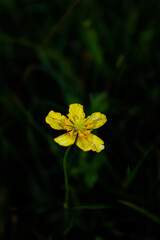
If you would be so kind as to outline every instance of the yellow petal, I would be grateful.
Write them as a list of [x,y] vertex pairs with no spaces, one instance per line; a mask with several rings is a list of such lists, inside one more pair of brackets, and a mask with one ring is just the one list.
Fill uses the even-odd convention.
[[100,152],[101,151],[105,148],[104,143],[104,141],[100,138],[95,135],[90,133],[88,137],[88,141],[90,142],[92,151]]
[[77,146],[84,151],[88,151],[91,150],[91,146],[89,145],[91,145],[87,138],[88,137],[86,137],[79,135],[78,136],[76,143]]
[[85,114],[83,110],[83,106],[80,104],[74,103],[76,104],[70,104],[69,108],[69,112],[68,116],[72,122],[73,121],[80,119],[84,119],[85,118]]
[[62,114],[57,112],[52,111],[51,110],[45,119],[46,123],[48,123],[53,129],[60,130],[64,129],[65,124],[65,120],[67,119],[64,115],[60,115]]
[[76,138],[76,134],[70,134],[69,132],[64,134],[63,134],[56,138],[54,138],[54,141],[59,144],[59,145],[64,146],[66,147],[71,145],[74,144]]
[[88,125],[89,127],[92,123],[92,129],[96,129],[102,126],[107,122],[107,118],[106,115],[100,113],[100,112],[96,112],[94,113],[90,116],[88,116],[85,122],[86,127],[87,129],[87,123]]
[[104,144],[103,140],[98,137],[97,136],[90,133],[90,134],[83,136],[78,136],[76,143],[77,146],[84,151],[88,151],[90,150],[98,152],[102,151],[105,147],[104,148]]

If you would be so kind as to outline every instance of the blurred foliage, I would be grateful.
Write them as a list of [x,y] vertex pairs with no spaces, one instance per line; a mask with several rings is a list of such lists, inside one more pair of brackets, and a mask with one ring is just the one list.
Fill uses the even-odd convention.
[[160,96],[159,80],[160,58],[160,31],[159,27],[160,17],[160,4],[159,0],[151,1],[134,1],[122,0],[119,4],[115,1],[80,0],[75,3],[73,0],[64,1],[8,0],[0,0],[0,105],[1,109],[0,128],[0,149],[1,153],[0,170],[0,239],[13,240],[24,239],[46,240],[63,239],[64,223],[64,180],[62,162],[66,148],[60,147],[52,139],[60,134],[52,129],[44,122],[45,117],[51,109],[64,114],[68,113],[68,105],[75,102],[83,104],[87,115],[97,111],[107,114],[108,123],[98,130],[98,135],[105,141],[106,149],[99,154],[92,152],[83,152],[74,145],[67,160],[70,188],[70,209],[69,224],[66,239],[91,239],[95,240],[116,239],[120,240],[145,239],[159,239],[160,233],[160,152],[159,148],[160,140],[159,112]]

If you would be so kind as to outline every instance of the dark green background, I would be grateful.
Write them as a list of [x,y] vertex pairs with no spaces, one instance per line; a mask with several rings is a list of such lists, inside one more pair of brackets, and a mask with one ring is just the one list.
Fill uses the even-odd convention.
[[66,148],[59,146],[53,141],[54,137],[59,136],[62,132],[51,129],[45,122],[45,117],[51,109],[66,115],[70,103],[81,103],[87,115],[97,111],[107,115],[108,122],[101,128],[94,132],[104,140],[106,148],[100,153],[82,151],[75,146],[72,147],[67,160],[70,188],[70,208],[69,229],[67,239],[107,240],[130,240],[134,239],[145,240],[159,239],[160,230],[160,144],[158,111],[160,100],[159,75],[160,63],[160,0],[144,0],[139,1],[129,0],[116,1],[82,0],[73,8],[74,1],[50,0],[45,1],[27,0],[0,0],[0,7],[0,117],[0,239],[15,240],[31,239],[40,240],[63,240],[64,222],[64,181],[62,161]]

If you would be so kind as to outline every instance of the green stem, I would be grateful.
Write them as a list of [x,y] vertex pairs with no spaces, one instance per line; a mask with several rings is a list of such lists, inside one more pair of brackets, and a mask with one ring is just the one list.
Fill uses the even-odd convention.
[[68,178],[67,171],[66,162],[69,151],[71,147],[72,146],[69,146],[65,153],[63,160],[63,168],[64,172],[65,184],[65,198],[64,207],[67,211],[68,207],[69,195],[69,187]]

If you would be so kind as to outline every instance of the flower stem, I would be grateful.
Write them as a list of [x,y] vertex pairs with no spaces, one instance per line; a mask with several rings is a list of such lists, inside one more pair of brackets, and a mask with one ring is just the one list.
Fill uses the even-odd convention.
[[65,225],[67,224],[68,220],[68,209],[69,193],[69,185],[68,180],[67,169],[66,162],[69,151],[71,147],[72,146],[69,146],[65,153],[63,160],[63,168],[64,172],[65,186],[65,199],[64,203],[65,215]]

